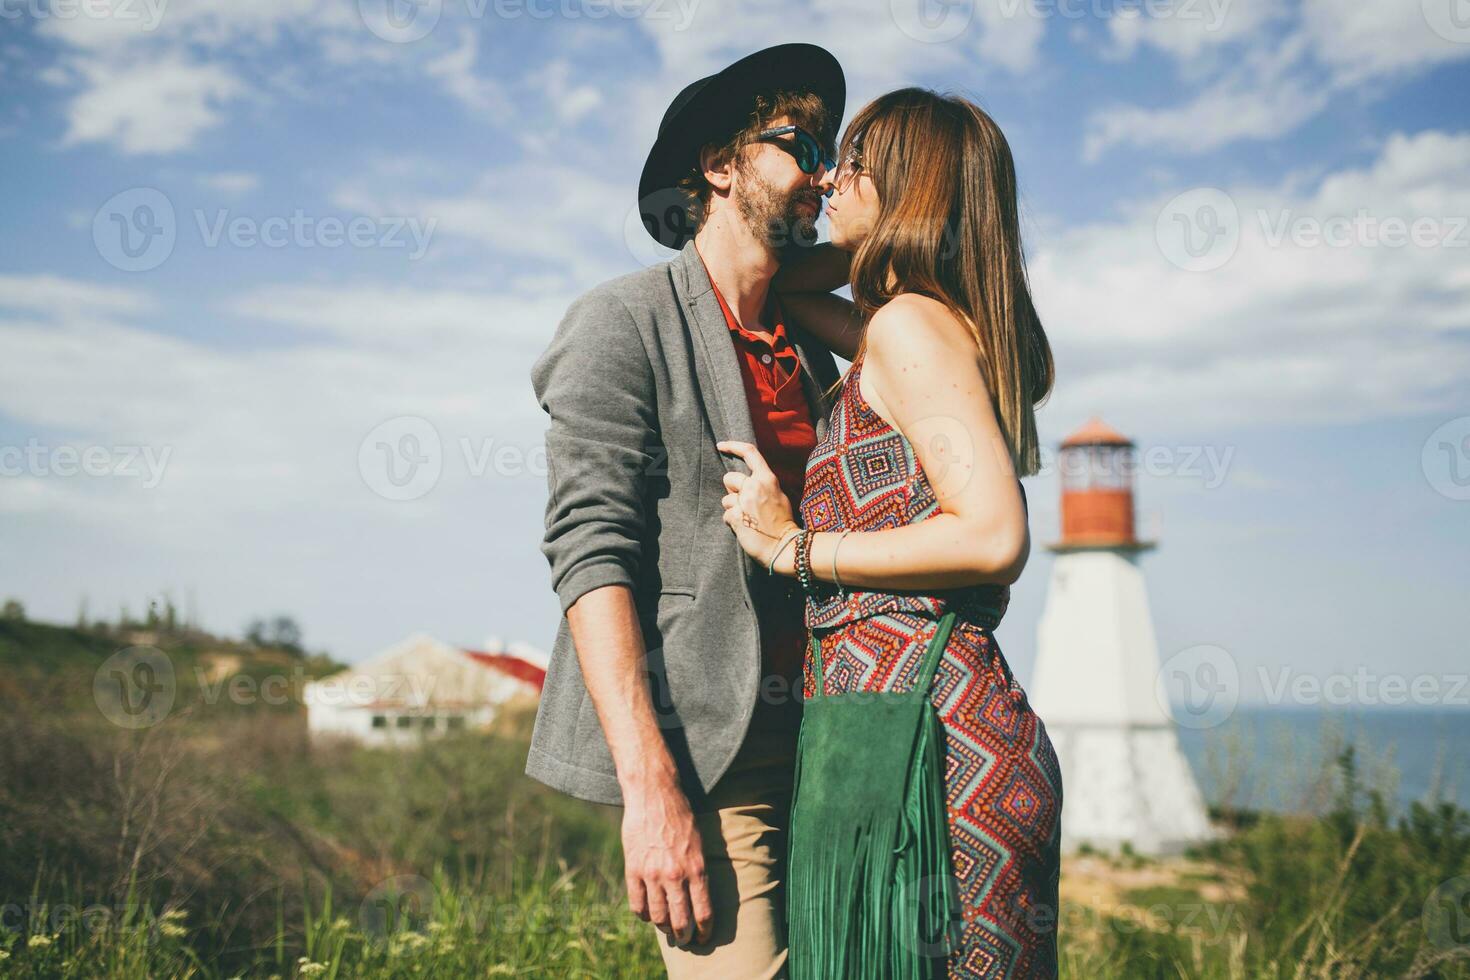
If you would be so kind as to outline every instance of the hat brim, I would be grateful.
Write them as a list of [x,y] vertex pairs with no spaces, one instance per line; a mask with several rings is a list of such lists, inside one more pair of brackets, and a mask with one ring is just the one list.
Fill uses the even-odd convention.
[[818,96],[831,114],[835,136],[845,110],[846,91],[844,74],[834,55],[818,45],[796,42],[765,48],[735,62],[711,78],[668,123],[648,154],[640,179],[638,192],[640,213],[644,227],[661,244],[678,251],[692,237],[686,221],[678,220],[678,212],[686,198],[677,185],[693,168],[699,148],[706,143],[723,140],[747,124],[755,94],[783,89],[811,91]]

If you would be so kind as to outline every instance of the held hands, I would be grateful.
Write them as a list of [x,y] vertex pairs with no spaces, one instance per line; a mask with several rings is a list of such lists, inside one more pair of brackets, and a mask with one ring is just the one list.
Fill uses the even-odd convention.
[[[715,445],[722,452],[740,457],[750,469],[750,475],[734,472],[725,473],[723,483],[729,493],[721,500],[724,509],[723,521],[733,530],[742,549],[765,567],[785,533],[797,529],[790,501],[782,490],[776,476],[756,446],[749,443],[722,441]],[[788,548],[785,558],[791,557]]]

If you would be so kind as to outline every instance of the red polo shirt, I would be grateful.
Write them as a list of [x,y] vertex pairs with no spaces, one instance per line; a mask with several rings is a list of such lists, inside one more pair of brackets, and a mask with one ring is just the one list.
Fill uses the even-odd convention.
[[[769,326],[770,340],[741,327],[711,276],[711,283],[724,315],[740,362],[757,447],[773,470],[796,512],[802,495],[807,461],[816,443],[814,427],[801,380],[799,356],[787,338],[780,306],[774,292],[770,292],[763,319]],[[783,687],[772,685],[770,693],[786,704],[787,710],[777,710],[776,717],[791,719],[790,703],[795,697],[793,685],[799,684],[807,639],[804,617],[804,599],[794,580],[777,574],[763,593],[760,626],[764,659],[763,674],[776,674],[786,679]],[[764,697],[756,706],[761,712],[771,707]]]

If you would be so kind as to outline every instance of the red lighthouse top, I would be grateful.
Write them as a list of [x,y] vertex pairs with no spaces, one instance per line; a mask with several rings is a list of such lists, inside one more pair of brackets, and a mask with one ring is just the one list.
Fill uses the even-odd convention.
[[1134,478],[1134,443],[1095,416],[1061,443],[1058,461],[1061,478],[1061,539],[1047,546],[1054,552],[1103,549],[1136,552],[1154,547],[1154,542],[1139,541],[1135,535]]

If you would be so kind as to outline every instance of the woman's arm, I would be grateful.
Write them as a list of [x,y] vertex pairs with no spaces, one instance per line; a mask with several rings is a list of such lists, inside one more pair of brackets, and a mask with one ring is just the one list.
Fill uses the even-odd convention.
[[828,243],[823,243],[805,250],[798,259],[786,263],[773,278],[772,284],[787,316],[796,326],[813,335],[834,353],[849,361],[855,356],[861,336],[861,319],[852,302],[832,292],[849,282],[850,254]]
[[[995,417],[975,346],[964,326],[937,301],[905,294],[884,306],[871,320],[861,381],[909,441],[938,498],[940,513],[920,523],[879,531],[849,533],[837,549],[840,532],[813,533],[811,540],[811,567],[816,578],[831,583],[833,550],[838,551],[838,573],[843,585],[873,589],[946,589],[986,583],[1011,584],[1017,580],[1029,556],[1030,541],[1025,510],[1009,453]],[[755,518],[755,530],[731,523],[746,548],[760,560],[768,559],[775,539],[795,525],[759,491],[768,468],[751,446],[735,450],[752,466],[752,477],[727,474],[728,504]],[[784,575],[794,575],[794,549],[787,547],[773,569]]]
[[[815,533],[811,543],[811,564],[815,578],[832,582],[832,555],[837,549],[839,574],[844,585],[891,589],[942,589],[986,583],[1011,584],[1018,580],[1029,556],[1030,541],[1026,513],[1011,458],[996,418],[975,345],[966,327],[937,300],[904,294],[884,306],[871,320],[861,380],[872,393],[870,400],[909,441],[937,496],[940,513],[923,522],[876,532],[853,532],[836,548],[840,533]],[[776,570],[792,565],[792,556],[784,555]]]

